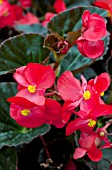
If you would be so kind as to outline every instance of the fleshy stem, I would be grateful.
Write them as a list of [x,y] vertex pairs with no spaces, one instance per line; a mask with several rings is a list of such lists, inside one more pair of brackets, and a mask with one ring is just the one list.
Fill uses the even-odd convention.
[[60,97],[60,96],[59,92],[55,91],[51,91],[53,92],[45,93],[44,96],[46,97],[55,95],[59,97]]
[[51,157],[46,144],[44,140],[43,136],[39,136],[43,144],[46,154],[48,159],[51,159]]

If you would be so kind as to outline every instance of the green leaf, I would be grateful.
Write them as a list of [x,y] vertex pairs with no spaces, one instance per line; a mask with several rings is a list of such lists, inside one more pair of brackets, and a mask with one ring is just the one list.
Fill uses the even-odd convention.
[[6,148],[8,149],[4,149],[0,151],[0,170],[16,170],[16,155],[17,157],[16,152],[14,148]]
[[81,7],[81,6],[79,7],[75,7],[71,9],[70,9],[58,14],[59,15],[54,16],[48,24],[47,26],[48,28],[49,29],[54,32],[58,33],[63,36],[67,36],[65,35],[69,32],[75,31],[81,28],[82,27],[82,23],[81,21],[82,15],[85,10],[90,10],[91,13],[97,13],[104,17],[104,19],[107,15],[107,11],[100,8],[95,7],[91,6]]
[[96,163],[91,161],[86,161],[86,163],[91,169],[96,170],[110,170],[110,163],[112,160],[112,149],[103,149],[103,156],[102,160]]
[[23,143],[28,143],[32,141],[32,140],[40,135],[42,135],[46,133],[50,130],[50,126],[48,125],[44,125],[37,128],[32,129],[28,128],[25,128],[20,126],[10,117],[9,112],[9,104],[10,103],[6,102],[7,98],[8,98],[15,95],[16,93],[16,84],[14,83],[0,83],[0,148],[1,148],[6,145],[7,146],[16,146]]
[[109,58],[106,63],[106,69],[109,74],[110,74],[110,75],[112,79],[112,56],[110,57]]
[[0,74],[4,74],[4,72],[6,73],[18,67],[25,65],[30,62],[43,62],[45,58],[49,55],[49,50],[45,48],[43,48],[44,41],[44,37],[42,35],[36,34],[24,34],[10,38],[2,43],[0,47]]
[[72,8],[70,7],[79,6],[92,5],[92,3],[95,1],[93,0],[85,0],[87,1],[83,0],[74,0],[76,1],[72,0],[64,0],[64,1],[67,5],[67,7]]
[[20,31],[24,33],[40,33],[45,36],[45,35],[49,33],[48,29],[39,24],[35,24],[31,25],[23,24],[25,25],[19,25],[15,26],[16,31]]

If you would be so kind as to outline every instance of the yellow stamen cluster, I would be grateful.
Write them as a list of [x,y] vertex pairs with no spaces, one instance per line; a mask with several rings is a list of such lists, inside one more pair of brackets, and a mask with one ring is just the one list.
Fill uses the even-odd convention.
[[86,100],[90,99],[91,95],[90,91],[88,90],[84,92],[83,96],[85,100]]
[[100,95],[101,97],[104,96],[104,92],[103,91]]
[[5,11],[7,12],[3,12],[5,13],[3,14],[5,17],[9,15],[8,11]]
[[0,0],[0,5],[2,5],[3,1],[4,0]]
[[104,136],[106,134],[103,132],[104,131],[100,132],[100,136]]
[[21,109],[21,114],[24,116],[28,116],[30,114],[30,110],[26,109],[22,110]]
[[94,127],[96,125],[96,121],[94,120],[90,120],[88,123],[89,128],[90,127]]
[[31,93],[34,93],[36,90],[36,86],[29,85],[28,87],[28,91]]

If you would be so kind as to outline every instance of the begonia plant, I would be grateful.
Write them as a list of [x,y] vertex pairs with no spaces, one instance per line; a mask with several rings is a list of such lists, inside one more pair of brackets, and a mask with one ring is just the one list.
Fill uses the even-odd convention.
[[1,98],[0,108],[0,170],[44,170],[42,169],[51,170],[57,169],[64,170],[99,170],[112,169],[112,79],[112,49],[111,45],[112,41],[112,32],[111,1],[99,0],[76,1],[70,0],[55,0],[49,1],[45,0],[41,1],[31,0],[19,0],[15,1],[11,0],[0,0],[0,82],[0,100]]

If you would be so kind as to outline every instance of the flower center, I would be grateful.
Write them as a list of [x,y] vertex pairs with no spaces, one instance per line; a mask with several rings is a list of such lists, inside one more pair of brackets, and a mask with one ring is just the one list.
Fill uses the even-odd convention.
[[103,132],[104,131],[100,132],[100,136],[104,136],[106,134]]
[[101,97],[104,96],[104,92],[103,91],[100,95]]
[[0,0],[0,5],[2,5],[3,1],[4,0]]
[[29,85],[28,87],[28,91],[31,93],[34,93],[36,90],[36,86]]
[[24,116],[28,116],[30,114],[30,110],[26,109],[22,110],[21,109],[21,114]]
[[85,100],[91,99],[90,98],[91,94],[89,90],[88,90],[84,92],[83,96]]
[[3,16],[5,16],[5,17],[9,15],[8,11],[7,11],[5,12],[4,12]]
[[88,123],[89,128],[90,127],[94,127],[96,125],[96,121],[94,120],[90,120]]

